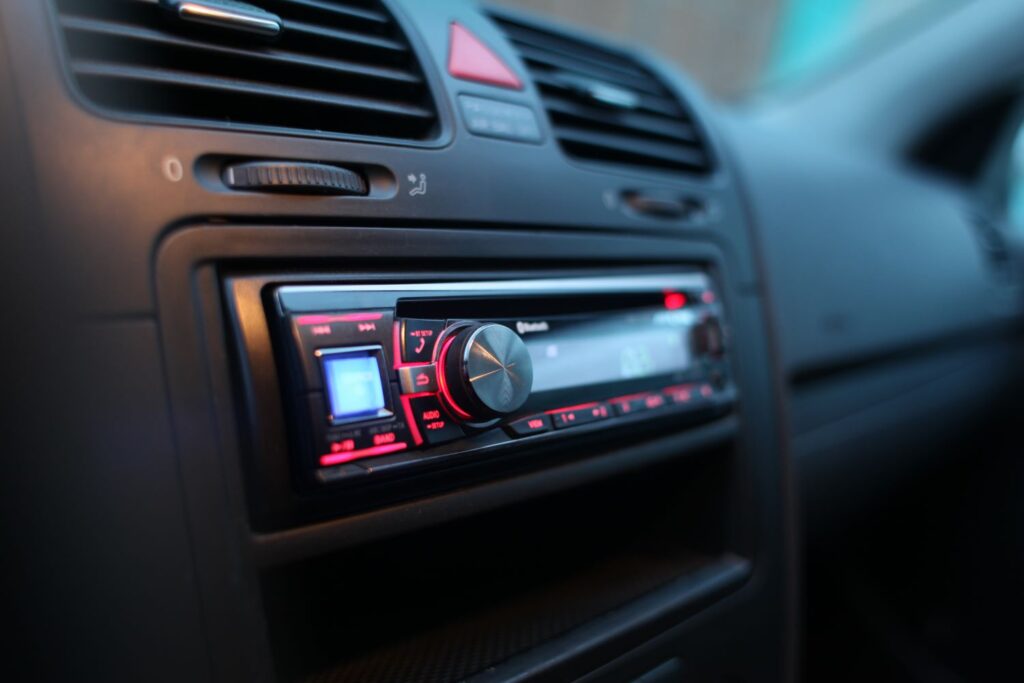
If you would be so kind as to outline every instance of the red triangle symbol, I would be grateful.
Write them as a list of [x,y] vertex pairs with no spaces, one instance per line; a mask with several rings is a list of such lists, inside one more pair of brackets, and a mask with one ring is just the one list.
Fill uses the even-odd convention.
[[451,25],[448,70],[452,77],[518,90],[523,88],[521,80],[494,52],[472,33],[460,24],[453,22]]

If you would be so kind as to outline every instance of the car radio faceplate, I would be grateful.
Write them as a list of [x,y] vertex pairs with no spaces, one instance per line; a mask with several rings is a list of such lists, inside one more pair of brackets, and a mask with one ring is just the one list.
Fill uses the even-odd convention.
[[505,446],[569,438],[579,430],[631,430],[636,424],[675,416],[679,425],[710,420],[730,411],[737,395],[729,370],[723,307],[707,273],[696,271],[609,277],[430,283],[268,285],[263,294],[271,327],[276,330],[283,394],[291,419],[293,473],[303,486],[358,485],[385,474],[389,477],[418,472],[468,454],[484,457]]

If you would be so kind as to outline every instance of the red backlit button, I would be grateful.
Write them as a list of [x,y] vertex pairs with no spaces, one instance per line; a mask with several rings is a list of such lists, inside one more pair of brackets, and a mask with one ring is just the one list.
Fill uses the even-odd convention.
[[432,359],[435,343],[445,325],[444,321],[438,320],[407,319],[402,322],[402,360],[407,363],[428,362]]
[[547,432],[553,429],[552,422],[549,416],[544,414],[539,414],[519,419],[512,422],[507,425],[507,430],[510,435],[514,437],[523,437]]
[[696,389],[694,385],[682,385],[667,388],[663,390],[665,396],[671,404],[687,406],[697,404],[695,397]]
[[665,406],[667,402],[664,395],[653,393],[646,393],[614,400],[612,403],[616,415],[623,416],[657,409]]
[[465,435],[463,431],[445,412],[436,396],[423,396],[409,399],[409,405],[420,431],[421,435],[427,444],[434,445],[457,439]]
[[478,38],[462,25],[452,22],[450,30],[450,45],[448,71],[453,77],[516,90],[522,90],[522,82],[509,66]]
[[433,393],[437,391],[438,385],[435,365],[424,365],[422,366],[412,366],[399,368],[399,377],[402,393],[406,394],[429,393]]
[[325,467],[337,465],[367,458],[376,457],[405,450],[409,447],[404,432],[383,429],[379,430],[359,429],[346,432],[329,435],[326,441],[326,451],[319,456],[320,465]]
[[601,403],[594,403],[550,412],[555,429],[561,429],[576,426],[606,419],[612,415],[608,405]]

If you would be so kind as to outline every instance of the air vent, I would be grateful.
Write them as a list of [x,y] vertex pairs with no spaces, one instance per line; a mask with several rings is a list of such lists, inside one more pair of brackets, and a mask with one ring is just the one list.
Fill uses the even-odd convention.
[[687,109],[658,78],[629,55],[601,45],[542,28],[497,14],[495,20],[518,51],[542,97],[558,141],[567,155],[582,160],[688,174],[706,174],[712,170],[712,162],[699,130]]
[[[224,0],[184,3],[173,0],[56,0],[60,28],[65,39],[71,74],[84,96],[98,107],[113,113],[240,129],[267,128],[312,134],[427,140],[437,135],[438,119],[425,78],[406,37],[379,0],[253,0],[260,7]],[[200,23],[206,17],[217,17],[234,8],[264,25],[241,22]],[[198,12],[187,20],[179,13],[186,4]]]

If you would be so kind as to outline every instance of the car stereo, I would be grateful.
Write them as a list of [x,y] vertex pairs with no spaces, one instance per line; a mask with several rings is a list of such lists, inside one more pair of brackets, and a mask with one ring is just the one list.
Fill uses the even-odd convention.
[[722,306],[708,274],[696,271],[611,277],[477,282],[289,285],[270,288],[267,300],[278,334],[285,398],[292,416],[299,469],[305,480],[322,485],[359,481],[380,472],[412,471],[470,453],[486,459],[488,451],[514,443],[568,438],[583,431],[629,429],[633,424],[660,419],[689,424],[728,413],[737,395],[729,371]]

